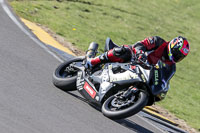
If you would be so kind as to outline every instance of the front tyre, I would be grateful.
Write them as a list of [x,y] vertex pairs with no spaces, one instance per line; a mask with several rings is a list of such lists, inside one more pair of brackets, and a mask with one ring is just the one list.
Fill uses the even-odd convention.
[[52,81],[55,86],[65,91],[69,91],[76,90],[76,83],[77,73],[79,71],[74,68],[72,68],[71,69],[70,64],[75,63],[81,63],[83,62],[83,58],[75,58],[64,62],[58,66],[53,74]]
[[127,99],[123,99],[118,95],[119,96],[115,96],[117,95],[109,97],[103,104],[102,107],[102,113],[107,117],[113,119],[120,119],[128,117],[133,115],[137,113],[143,109],[146,105],[148,101],[148,94],[147,96],[146,92],[141,91],[137,93],[132,95],[132,96]]

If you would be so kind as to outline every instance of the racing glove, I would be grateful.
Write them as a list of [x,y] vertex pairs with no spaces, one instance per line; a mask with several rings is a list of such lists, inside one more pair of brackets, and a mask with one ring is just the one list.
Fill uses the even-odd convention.
[[140,50],[136,52],[136,56],[139,62],[146,62],[147,61],[147,57],[144,52],[145,51]]
[[89,69],[93,67],[93,65],[91,63],[91,59],[89,58],[87,58],[85,62],[85,65],[84,65],[86,69]]

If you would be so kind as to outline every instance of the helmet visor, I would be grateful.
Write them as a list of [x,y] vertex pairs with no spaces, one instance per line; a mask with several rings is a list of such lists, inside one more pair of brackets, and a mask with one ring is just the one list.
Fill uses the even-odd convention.
[[173,62],[178,62],[182,60],[185,56],[179,49],[172,49],[172,53],[173,57],[171,58],[175,61]]

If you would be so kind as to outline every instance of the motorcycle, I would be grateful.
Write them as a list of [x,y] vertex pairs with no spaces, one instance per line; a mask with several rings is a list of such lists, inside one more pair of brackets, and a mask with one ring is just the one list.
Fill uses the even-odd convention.
[[[151,105],[155,102],[162,100],[164,98],[169,87],[168,81],[162,75],[162,71],[169,68],[160,61],[154,66],[148,64],[148,62],[138,60],[135,54],[130,62],[120,63],[117,62],[100,64],[90,69],[86,69],[84,65],[86,58],[92,58],[96,56],[98,47],[98,44],[93,42],[90,45],[87,52],[86,57],[76,57],[70,60],[68,60],[58,66],[53,74],[53,84],[57,87],[63,90],[67,91],[78,90],[79,93],[92,104],[101,108],[102,113],[107,117],[113,119],[120,119],[128,117],[133,115],[137,113],[143,109],[147,105]],[[105,52],[115,47],[120,47],[114,44],[110,38],[107,38],[105,48]],[[163,81],[165,84],[163,88],[157,87],[159,81]]]

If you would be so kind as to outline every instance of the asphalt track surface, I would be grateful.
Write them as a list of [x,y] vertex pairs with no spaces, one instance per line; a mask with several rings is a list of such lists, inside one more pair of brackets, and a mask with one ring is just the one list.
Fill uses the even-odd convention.
[[[56,67],[60,64],[61,60],[45,47],[41,45],[34,35],[22,24],[24,29],[30,32],[28,35],[21,29],[16,24],[8,15],[0,5],[0,132],[3,133],[73,133],[107,133],[111,132],[116,133],[132,133],[136,132],[147,133],[162,133],[163,131],[144,119],[138,115],[133,116],[127,119],[115,121],[109,119],[103,116],[101,112],[92,107],[80,97],[77,92],[67,93],[54,87],[52,83],[52,74]],[[0,0],[2,5],[3,0]]]

